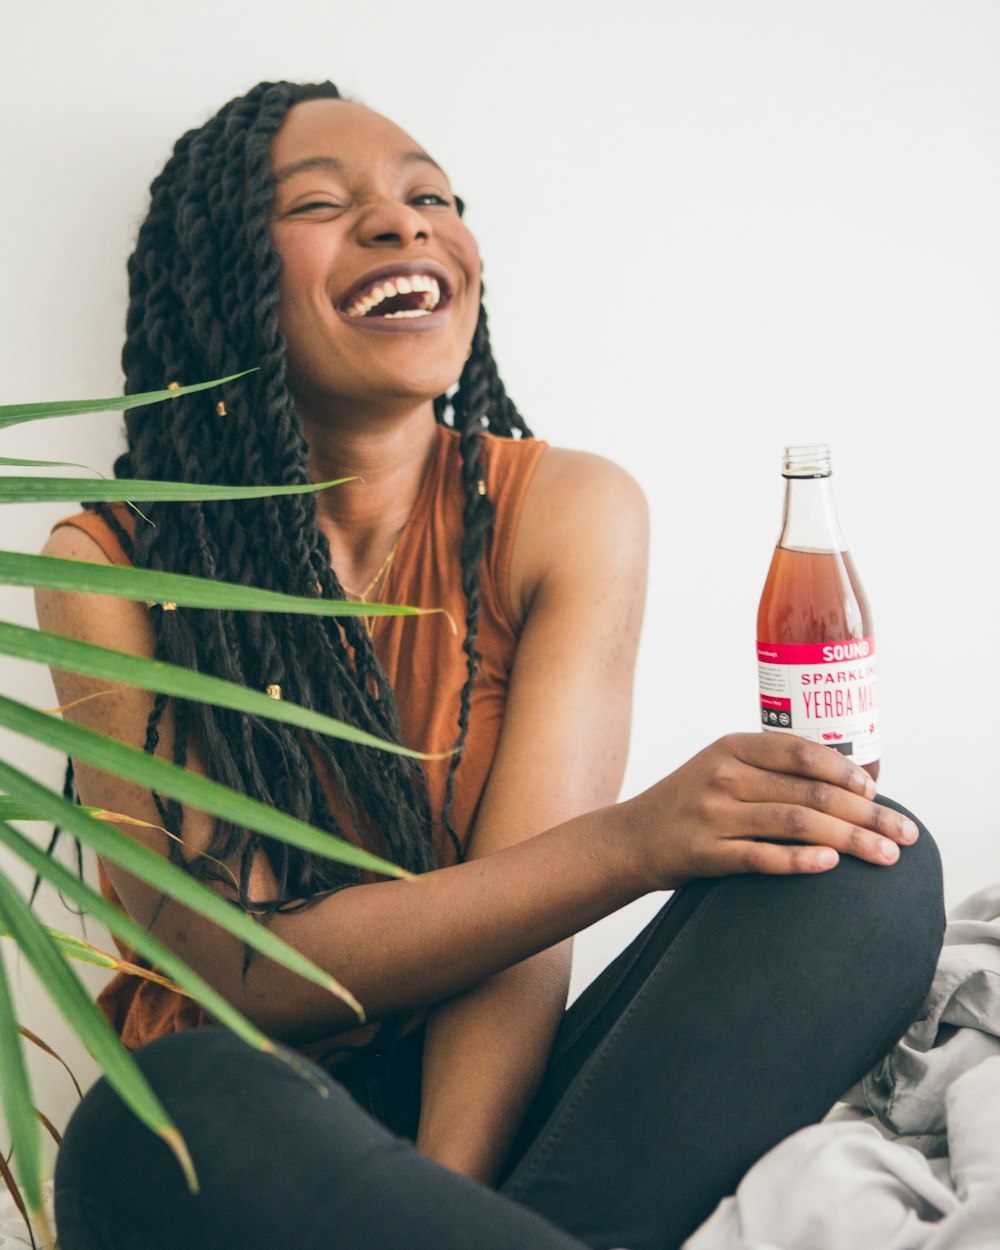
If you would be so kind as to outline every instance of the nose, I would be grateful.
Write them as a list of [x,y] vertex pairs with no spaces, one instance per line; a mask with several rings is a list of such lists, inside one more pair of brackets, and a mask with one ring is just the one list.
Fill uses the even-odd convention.
[[363,214],[358,225],[358,237],[362,245],[372,247],[384,246],[405,248],[417,241],[428,241],[431,232],[427,219],[416,209],[398,200],[383,198],[371,203]]

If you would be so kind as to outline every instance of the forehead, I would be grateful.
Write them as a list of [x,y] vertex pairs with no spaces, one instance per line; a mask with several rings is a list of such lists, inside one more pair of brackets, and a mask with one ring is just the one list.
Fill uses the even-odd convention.
[[342,100],[319,99],[302,102],[292,107],[271,142],[271,171],[277,177],[290,166],[317,157],[331,157],[352,166],[379,160],[398,160],[418,153],[425,155],[423,148],[391,120],[357,103]]

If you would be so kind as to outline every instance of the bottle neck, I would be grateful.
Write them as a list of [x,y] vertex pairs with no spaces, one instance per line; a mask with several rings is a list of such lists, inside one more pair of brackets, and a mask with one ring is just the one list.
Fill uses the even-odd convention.
[[787,477],[782,528],[778,546],[788,549],[813,552],[847,551],[847,546],[837,518],[830,475],[811,477]]

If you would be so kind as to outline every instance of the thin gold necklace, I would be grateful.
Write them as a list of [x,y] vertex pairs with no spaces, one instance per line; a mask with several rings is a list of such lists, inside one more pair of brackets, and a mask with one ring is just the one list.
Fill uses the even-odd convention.
[[[377,571],[361,591],[353,590],[341,581],[341,584],[346,594],[361,603],[376,602],[380,601],[399,543],[398,537]],[[366,630],[371,638],[374,629],[375,617],[363,617],[363,622]],[[379,587],[379,593],[374,600],[369,600],[369,596],[375,588]]]

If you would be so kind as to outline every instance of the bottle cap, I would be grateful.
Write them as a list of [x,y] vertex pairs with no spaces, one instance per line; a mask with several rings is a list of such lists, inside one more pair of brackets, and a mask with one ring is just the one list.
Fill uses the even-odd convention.
[[785,446],[782,476],[786,478],[820,478],[832,476],[830,449],[826,444],[800,444]]

